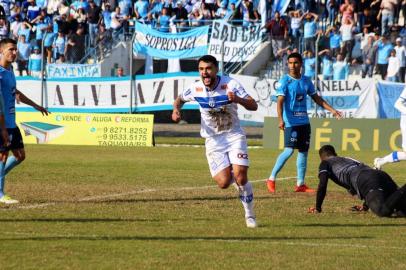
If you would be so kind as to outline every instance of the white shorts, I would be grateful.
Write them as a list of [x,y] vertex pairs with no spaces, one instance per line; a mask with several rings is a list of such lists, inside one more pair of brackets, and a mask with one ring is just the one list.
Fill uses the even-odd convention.
[[247,148],[247,143],[246,138],[244,134],[234,133],[225,133],[220,135],[212,137],[206,139],[206,155],[208,162],[210,171],[212,176],[214,176],[232,164],[245,166],[249,167],[249,162]]
[[405,151],[406,153],[406,116],[401,115],[403,116],[401,116],[400,125],[402,137],[402,147],[403,151]]

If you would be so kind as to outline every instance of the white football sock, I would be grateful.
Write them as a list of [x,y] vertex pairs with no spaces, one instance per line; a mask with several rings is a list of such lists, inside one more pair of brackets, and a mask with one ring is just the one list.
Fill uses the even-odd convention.
[[253,193],[252,186],[250,182],[248,182],[244,185],[242,186],[239,186],[239,191],[240,199],[243,205],[245,212],[245,217],[255,217],[255,214],[253,208]]

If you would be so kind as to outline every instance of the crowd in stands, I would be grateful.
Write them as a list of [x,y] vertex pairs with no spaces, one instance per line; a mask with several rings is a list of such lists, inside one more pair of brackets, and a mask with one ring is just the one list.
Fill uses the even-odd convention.
[[[49,63],[80,63],[88,48],[96,48],[100,56],[111,47],[114,40],[133,30],[134,22],[138,21],[163,32],[171,32],[171,25],[176,26],[177,31],[184,31],[193,27],[211,24],[212,20],[226,18],[233,24],[245,27],[261,21],[258,5],[261,0],[72,0],[0,0],[0,38],[11,37],[18,40],[18,70],[21,75],[25,71],[29,74],[40,73],[42,57]],[[283,59],[292,51],[303,52],[306,75],[313,77],[315,73],[315,57],[319,57],[320,69],[324,79],[347,79],[349,66],[362,65],[362,77],[370,77],[377,72],[386,80],[405,82],[405,52],[406,30],[404,26],[406,17],[406,0],[323,0],[291,0],[288,9],[284,14],[272,13],[273,0],[265,0],[268,20],[264,27],[271,36],[274,59]],[[317,39],[318,51],[315,50]]]
[[[87,48],[96,48],[100,56],[111,47],[113,41],[127,33],[137,20],[163,32],[169,32],[171,23],[177,26],[178,31],[183,31],[193,27],[210,24],[212,19],[220,19],[226,16],[236,23],[247,25],[253,21],[259,21],[259,15],[253,8],[253,3],[247,0],[235,0],[107,0],[0,0],[0,38],[11,37],[18,40],[18,70],[21,75],[25,70],[29,75],[40,71],[41,59],[38,55],[43,55],[48,63],[79,63],[85,55]],[[43,49],[42,53],[42,40],[44,40]]]
[[[405,49],[406,37],[405,21],[406,17],[406,0],[377,0],[373,1],[361,0],[354,1],[348,0],[327,0],[323,9],[313,1],[309,0],[292,1],[289,9],[283,17],[277,11],[265,25],[271,38],[273,54],[275,58],[286,62],[286,56],[293,51],[303,51],[305,75],[314,78],[316,71],[316,56],[320,73],[324,79],[347,80],[350,67],[361,67],[361,74],[363,78],[379,74],[382,79],[395,82],[405,82],[406,53]],[[316,53],[316,42],[318,49]]]

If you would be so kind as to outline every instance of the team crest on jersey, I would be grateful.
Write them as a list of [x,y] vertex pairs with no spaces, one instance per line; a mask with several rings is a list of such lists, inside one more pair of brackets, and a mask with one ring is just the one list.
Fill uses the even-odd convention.
[[221,84],[221,88],[222,90],[226,90],[227,88],[227,84],[223,84],[222,86]]
[[201,87],[196,87],[196,92],[202,92],[203,90],[203,88]]
[[214,108],[216,105],[215,99],[211,97],[209,99],[208,105],[212,108]]

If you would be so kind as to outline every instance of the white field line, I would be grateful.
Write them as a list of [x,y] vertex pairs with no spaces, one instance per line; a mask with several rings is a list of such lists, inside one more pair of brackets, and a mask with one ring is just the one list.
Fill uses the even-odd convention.
[[[199,148],[204,148],[205,146],[206,145],[190,144],[157,144],[154,146],[159,147],[182,147]],[[261,149],[264,147],[262,146],[247,146],[248,149]]]
[[[267,241],[268,240],[248,239],[217,239],[214,236],[211,240],[209,236],[208,238],[190,237],[192,238],[178,239],[175,241],[195,241],[210,242],[208,241],[216,242],[235,243],[248,242],[268,244],[279,245],[294,246],[317,247],[332,247],[345,248],[368,249],[379,249],[398,250],[402,250],[406,251],[406,247],[400,246],[371,245],[355,244],[327,243],[321,243],[303,242],[303,240],[293,241],[288,241],[272,240],[271,238]],[[116,237],[120,238],[120,236],[107,235],[95,235],[67,234],[60,235],[56,234],[41,234],[21,232],[2,232],[2,235],[20,236],[20,237],[24,236],[28,238],[30,237],[37,238],[65,238],[67,239],[72,238],[79,241],[82,237],[85,240],[91,240],[91,239],[103,241],[109,240],[113,240],[113,242]],[[144,241],[143,236],[128,236],[128,239],[134,241]],[[156,241],[163,240],[171,240],[171,236],[167,236],[169,237],[156,238]],[[155,237],[145,237],[145,240],[151,241]],[[134,240],[130,239],[134,237]]]
[[[205,186],[196,186],[172,188],[152,189],[135,190],[133,191],[122,193],[109,194],[94,196],[90,196],[71,201],[65,203],[70,203],[87,202],[104,200],[108,199],[128,196],[137,194],[150,193],[158,192],[173,191],[177,191],[198,190],[215,188],[219,187],[216,185],[209,185]],[[2,210],[25,209],[46,208],[44,207],[52,206],[58,204],[55,202],[51,202],[47,203],[42,203],[30,204],[20,205],[13,207],[0,209]],[[286,177],[278,178],[277,181],[283,180],[296,179],[296,176],[292,176],[290,177]],[[264,182],[267,180],[265,179],[256,180],[250,181],[251,183]]]

